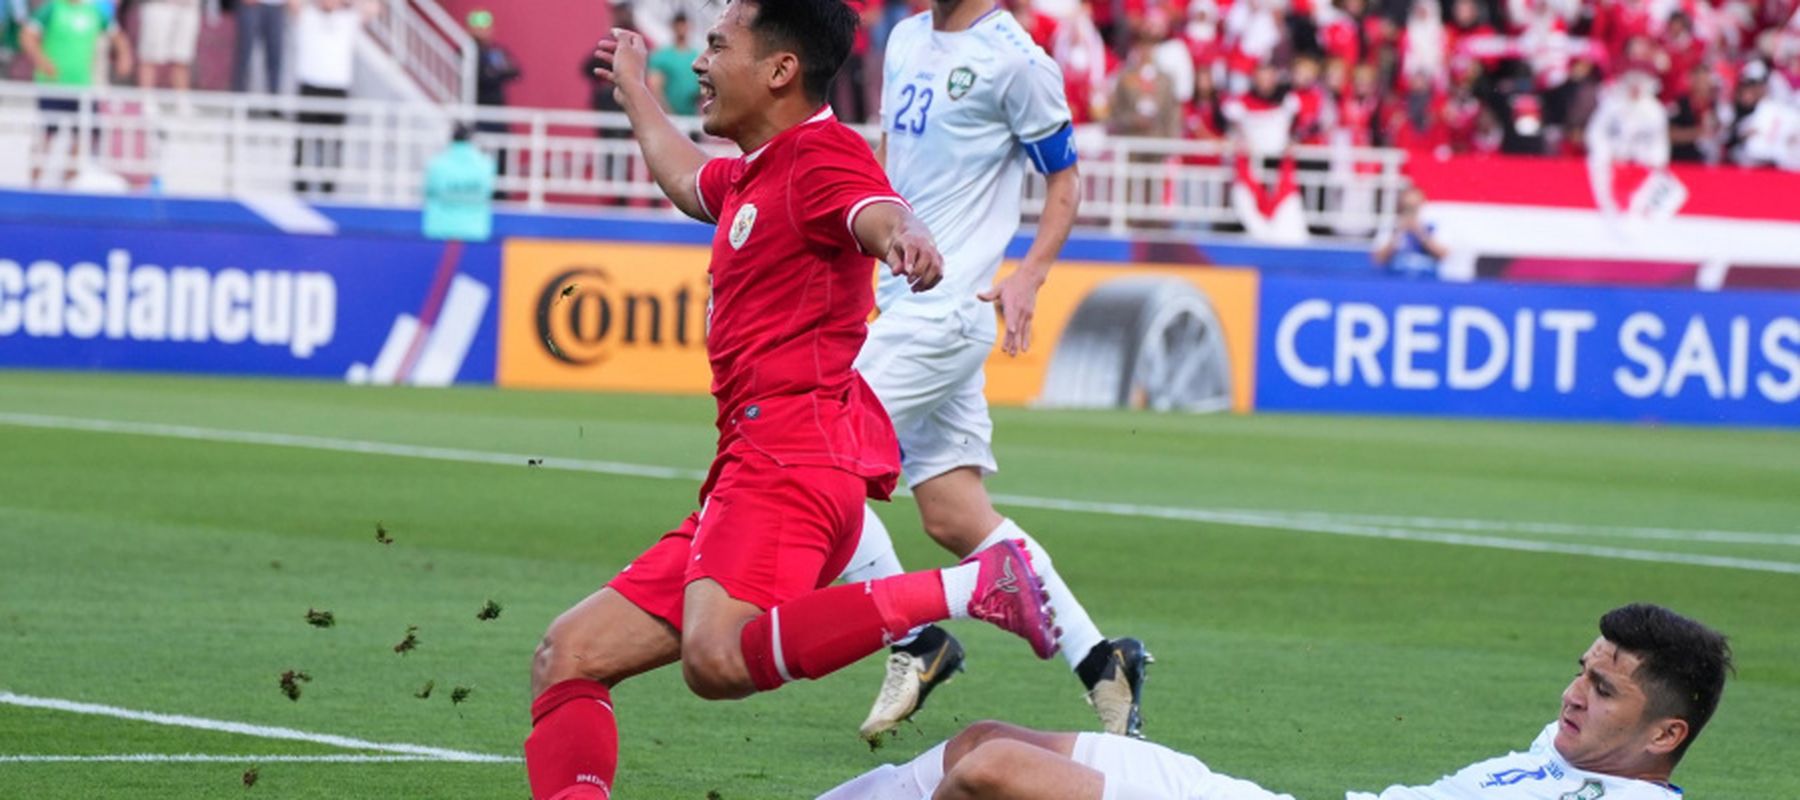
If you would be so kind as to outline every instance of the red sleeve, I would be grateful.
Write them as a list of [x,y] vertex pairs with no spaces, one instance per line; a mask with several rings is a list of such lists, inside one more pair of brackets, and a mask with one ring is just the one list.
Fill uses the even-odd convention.
[[798,143],[790,178],[789,195],[793,204],[793,219],[809,243],[826,248],[862,249],[854,234],[853,224],[857,214],[872,205],[883,201],[908,206],[891,186],[868,146],[859,135],[846,129],[821,126],[820,130],[807,132]]
[[716,223],[718,212],[723,206],[735,173],[740,167],[742,158],[715,158],[704,163],[696,173],[696,193],[700,204],[708,219]]

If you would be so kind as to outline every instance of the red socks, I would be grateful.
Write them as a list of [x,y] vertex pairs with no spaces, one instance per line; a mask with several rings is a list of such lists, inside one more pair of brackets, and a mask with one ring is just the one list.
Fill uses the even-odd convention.
[[795,598],[748,622],[741,635],[742,652],[756,689],[767,692],[791,680],[818,678],[842,668],[901,638],[916,627],[949,618],[942,580],[936,571],[904,574],[874,581],[830,587]]
[[[869,655],[919,626],[950,617],[939,572],[930,571],[823,589],[795,598],[749,621],[740,637],[742,652],[756,688],[766,692],[794,679],[822,677]],[[618,762],[618,735],[608,687],[596,681],[572,679],[551,686],[532,703],[533,729],[525,743],[526,766],[533,800],[604,800],[609,797]]]
[[598,800],[609,797],[618,761],[617,729],[607,686],[594,681],[575,679],[556,683],[540,695],[532,704],[533,730],[525,743],[526,767],[534,800]]

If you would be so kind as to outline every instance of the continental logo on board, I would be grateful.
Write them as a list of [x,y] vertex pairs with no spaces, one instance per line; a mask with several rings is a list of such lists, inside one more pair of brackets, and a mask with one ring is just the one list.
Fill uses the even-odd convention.
[[709,251],[703,248],[552,241],[512,240],[504,248],[498,382],[504,386],[691,393],[706,391],[711,380],[705,353],[708,296],[706,267]]
[[606,267],[582,266],[561,272],[546,282],[536,302],[536,332],[549,356],[572,366],[600,365],[621,348],[669,345],[683,347],[703,343],[705,323],[703,308],[694,288],[684,284],[664,293],[648,291],[618,291]]
[[[1109,264],[1061,262],[1038,297],[1032,351],[1014,359],[996,349],[987,364],[986,395],[996,405],[1249,411],[1254,396],[1258,279],[1254,271],[1139,264],[1125,268]],[[705,353],[708,247],[513,240],[505,245],[497,377],[502,386],[680,393],[706,393],[711,377]]]

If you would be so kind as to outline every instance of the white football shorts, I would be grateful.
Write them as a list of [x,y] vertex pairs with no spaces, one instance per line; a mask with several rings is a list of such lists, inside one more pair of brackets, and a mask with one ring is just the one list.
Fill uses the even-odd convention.
[[1107,777],[1102,800],[1133,800],[1152,797],[1173,800],[1294,800],[1290,795],[1271,792],[1249,781],[1218,774],[1194,757],[1157,744],[1121,736],[1097,733],[1079,733],[1072,755],[1073,760],[1103,773]]
[[911,487],[960,467],[978,467],[984,476],[998,471],[992,448],[993,427],[984,393],[984,364],[995,346],[991,338],[976,337],[958,315],[939,320],[885,313],[870,325],[868,337],[854,365],[880,399],[892,421],[902,449],[902,474]]

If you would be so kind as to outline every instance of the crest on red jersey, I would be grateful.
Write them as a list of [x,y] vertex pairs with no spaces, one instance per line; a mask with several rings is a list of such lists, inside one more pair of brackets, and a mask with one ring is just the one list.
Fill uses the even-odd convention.
[[748,238],[752,231],[758,212],[754,204],[746,203],[738,210],[728,234],[729,242],[734,249],[739,249]]

